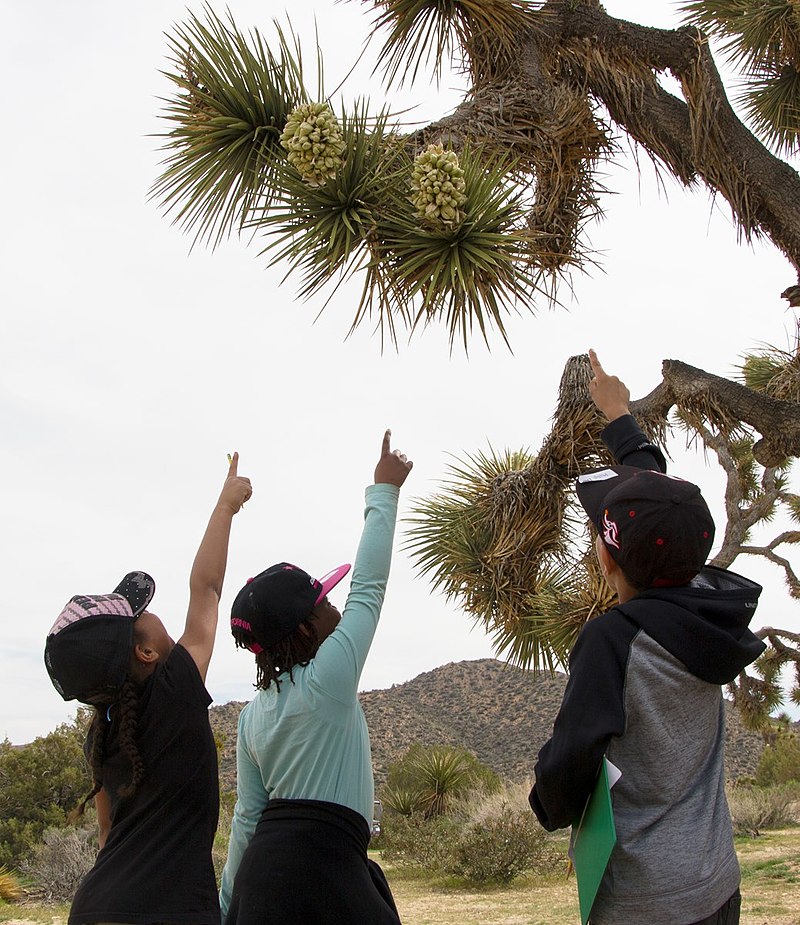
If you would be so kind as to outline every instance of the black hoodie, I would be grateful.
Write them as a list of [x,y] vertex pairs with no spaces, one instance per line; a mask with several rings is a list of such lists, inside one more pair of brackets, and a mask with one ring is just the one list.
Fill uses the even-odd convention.
[[[736,889],[740,880],[723,783],[724,707],[720,685],[731,681],[766,648],[748,628],[762,588],[745,577],[708,566],[688,586],[650,589],[588,622],[570,655],[570,676],[551,738],[540,751],[530,803],[542,825],[550,831],[570,825],[580,817],[604,754],[623,774],[611,793],[618,841],[590,915],[593,925],[613,922],[617,925],[671,925],[694,922],[716,911]],[[612,422],[613,436],[638,451],[636,464],[662,462],[645,442],[632,417]]]

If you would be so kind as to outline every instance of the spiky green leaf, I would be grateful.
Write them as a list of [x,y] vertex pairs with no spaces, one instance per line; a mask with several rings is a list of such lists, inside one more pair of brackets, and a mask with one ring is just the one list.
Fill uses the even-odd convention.
[[281,29],[277,27],[277,52],[272,52],[256,29],[248,37],[239,31],[230,15],[225,22],[207,6],[204,20],[194,15],[168,35],[172,70],[164,73],[176,88],[174,95],[165,99],[163,117],[171,128],[158,136],[164,138],[164,169],[150,191],[174,220],[195,238],[216,245],[236,227],[243,227],[256,205],[271,200],[275,192],[276,168],[285,156],[278,139],[290,112],[307,97],[302,78],[301,54],[296,40],[293,47]]

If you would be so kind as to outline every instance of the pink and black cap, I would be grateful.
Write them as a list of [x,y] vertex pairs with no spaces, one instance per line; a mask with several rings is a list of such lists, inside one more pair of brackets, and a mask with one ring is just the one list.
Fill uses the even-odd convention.
[[127,676],[133,642],[133,628],[136,618],[147,608],[155,592],[155,581],[145,572],[131,572],[126,575],[111,594],[73,596],[60,614],[47,635],[44,657],[46,668],[54,686],[64,700],[75,700],[92,705],[103,704],[114,700]]
[[234,599],[231,614],[231,630],[238,645],[249,649],[257,654],[270,645],[291,634],[301,623],[310,618],[314,607],[344,578],[351,568],[350,564],[344,564],[328,573],[320,579],[315,579],[303,570],[289,563],[282,562],[274,565],[248,581]]
[[625,466],[609,466],[582,474],[576,481],[577,497],[597,530],[602,541],[629,581],[638,588],[681,585],[691,580],[704,566],[713,544],[715,529],[711,514],[698,486],[690,482],[655,471]]

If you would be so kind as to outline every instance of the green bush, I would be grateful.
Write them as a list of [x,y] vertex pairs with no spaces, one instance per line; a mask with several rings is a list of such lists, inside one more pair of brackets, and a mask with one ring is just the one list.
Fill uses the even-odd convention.
[[45,830],[51,826],[66,826],[68,813],[91,788],[90,777],[82,749],[86,713],[81,710],[75,722],[60,725],[56,730],[25,745],[13,746],[9,741],[0,742],[0,864],[16,869],[29,857]]
[[792,782],[800,782],[800,740],[797,735],[789,732],[781,732],[774,742],[766,745],[762,753],[756,773],[755,781],[761,787]]

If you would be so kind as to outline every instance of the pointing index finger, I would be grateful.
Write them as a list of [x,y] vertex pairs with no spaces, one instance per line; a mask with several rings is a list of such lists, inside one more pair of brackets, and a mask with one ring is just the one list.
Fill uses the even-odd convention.
[[588,354],[590,363],[595,376],[605,375],[605,372],[600,362],[594,349],[589,347]]
[[382,455],[388,455],[391,451],[390,447],[391,441],[391,429],[387,428],[383,436],[382,445]]

